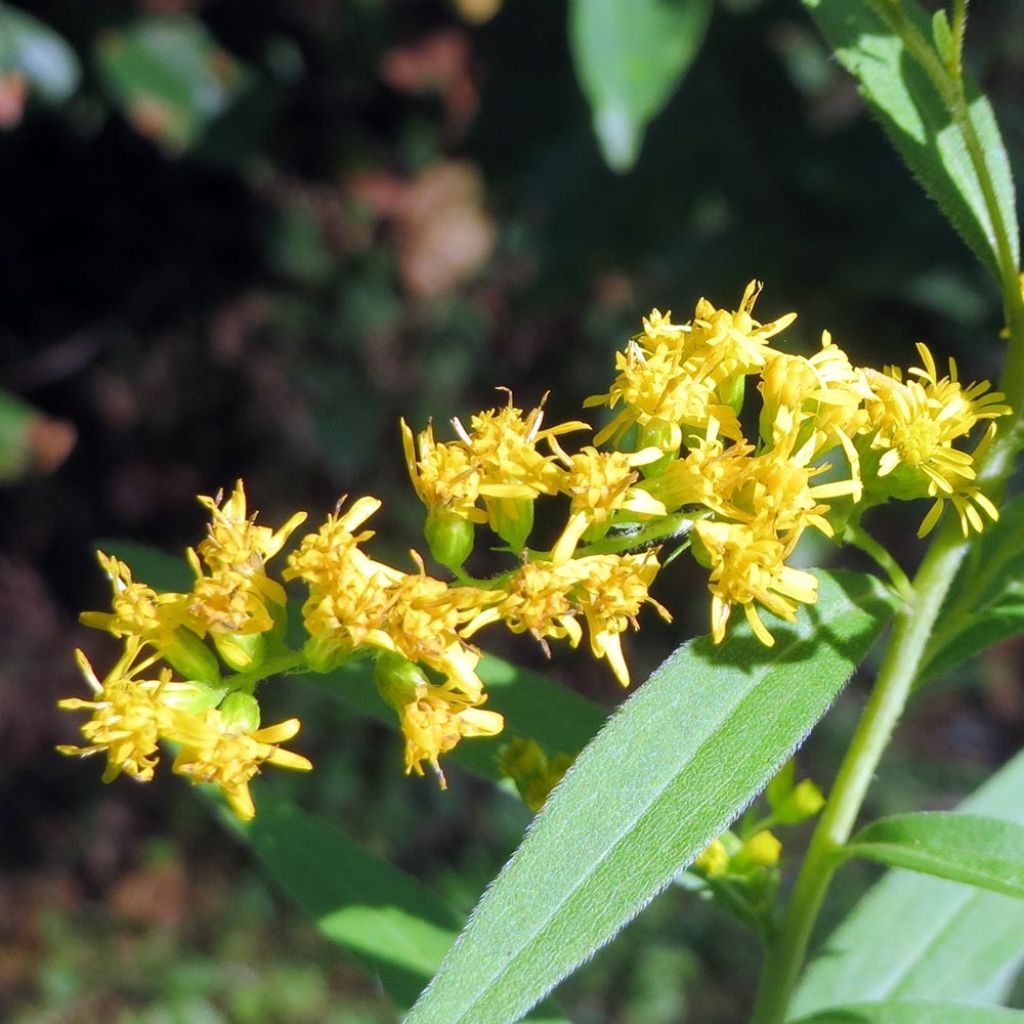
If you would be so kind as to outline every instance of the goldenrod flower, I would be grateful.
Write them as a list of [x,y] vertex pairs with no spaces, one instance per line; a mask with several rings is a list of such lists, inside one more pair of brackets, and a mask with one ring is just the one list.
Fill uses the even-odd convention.
[[90,710],[93,716],[80,727],[88,746],[61,745],[56,749],[67,755],[88,756],[106,752],[107,762],[102,781],[109,782],[123,772],[141,781],[151,781],[158,759],[158,741],[170,719],[172,698],[195,694],[195,684],[172,682],[170,669],[163,669],[155,680],[138,678],[156,659],[151,657],[133,665],[141,647],[137,641],[129,640],[125,651],[101,683],[81,650],[75,652],[77,662],[95,696],[92,701],[75,698],[62,699],[57,706],[65,710]]
[[221,497],[199,496],[199,501],[210,511],[212,520],[208,528],[208,535],[198,546],[198,553],[211,571],[229,570],[249,575],[263,573],[266,562],[280,551],[292,533],[307,517],[305,512],[296,512],[278,531],[254,524],[258,513],[247,514],[247,504],[242,480],[238,480],[230,497],[225,502]]
[[497,603],[479,612],[461,632],[468,637],[490,622],[501,621],[514,633],[529,632],[546,649],[545,638],[568,639],[571,646],[576,647],[582,637],[582,628],[576,617],[576,610],[569,596],[569,590],[576,581],[576,572],[573,561],[559,565],[549,561],[532,561],[520,566],[501,590],[494,592]]
[[574,601],[582,611],[587,623],[592,653],[597,658],[605,658],[621,684],[627,687],[631,681],[621,646],[621,635],[628,627],[639,628],[636,617],[644,603],[652,605],[665,621],[671,621],[671,615],[662,605],[649,596],[648,590],[660,568],[656,553],[649,551],[641,554],[587,556],[570,563],[578,578],[572,593]]
[[796,424],[806,421],[819,439],[818,452],[838,439],[844,446],[866,426],[868,417],[862,403],[873,396],[862,371],[852,366],[846,353],[832,342],[830,332],[822,333],[821,349],[809,358],[769,350],[758,389],[764,398],[759,430],[766,444],[772,444],[777,436],[784,435]]
[[331,591],[340,585],[341,578],[353,568],[363,577],[398,576],[397,571],[375,562],[359,549],[359,545],[374,537],[374,530],[355,531],[382,506],[382,502],[377,498],[366,496],[357,500],[343,515],[340,510],[344,499],[318,530],[305,536],[297,549],[290,554],[282,575],[285,580],[302,579],[314,590]]
[[498,759],[499,770],[513,781],[525,804],[534,812],[539,811],[552,791],[572,764],[573,758],[565,754],[559,754],[550,758],[535,740],[516,737],[507,743],[500,752]]
[[785,565],[785,559],[791,552],[791,545],[782,542],[773,533],[744,524],[701,520],[694,525],[694,532],[704,551],[711,570],[708,584],[712,594],[712,636],[716,643],[722,642],[733,606],[741,605],[755,635],[767,646],[774,645],[774,639],[760,618],[755,601],[786,621],[794,621],[798,603],[810,604],[816,600],[818,582],[814,574]]
[[598,537],[606,531],[615,513],[622,509],[641,516],[662,516],[666,514],[665,507],[645,490],[633,487],[639,476],[634,467],[648,465],[661,457],[662,453],[656,448],[647,448],[635,453],[601,452],[590,446],[570,457],[552,439],[552,445],[567,469],[561,489],[571,497],[569,521],[551,552],[551,560],[557,564],[570,558],[581,538],[590,531]]
[[386,654],[378,663],[377,684],[383,698],[398,714],[400,726],[405,737],[405,773],[424,774],[422,762],[429,761],[438,776],[441,787],[446,788],[445,776],[439,765],[440,756],[454,748],[463,737],[498,735],[505,725],[502,715],[477,707],[485,698],[481,696],[477,698],[429,683],[420,671],[410,663],[388,663]]
[[449,511],[472,522],[482,523],[487,521],[486,512],[477,506],[480,496],[481,475],[472,448],[462,440],[437,444],[434,438],[432,424],[415,436],[403,418],[401,425],[404,453],[409,474],[417,495],[430,512]]
[[536,449],[540,441],[573,431],[590,429],[587,423],[571,421],[542,429],[543,401],[526,415],[512,404],[512,394],[508,391],[508,404],[502,408],[483,411],[473,416],[468,432],[458,419],[452,420],[455,430],[466,446],[480,474],[480,494],[486,506],[488,525],[517,551],[524,546],[533,524],[533,502],[541,494],[554,494],[558,492],[564,473],[552,456],[544,455]]
[[645,481],[641,486],[664,505],[669,512],[689,506],[703,506],[722,515],[729,515],[732,495],[742,483],[754,447],[745,441],[726,446],[720,438],[718,421],[712,417],[709,421],[703,436],[691,436],[688,440],[690,447],[685,457],[672,462],[659,476]]
[[738,374],[747,374],[758,370],[765,365],[770,339],[788,327],[796,318],[796,313],[788,313],[767,324],[756,321],[752,315],[753,308],[763,288],[761,281],[751,280],[746,287],[739,308],[733,312],[714,307],[709,301],[701,297],[696,306],[691,330],[686,341],[688,355],[692,357],[699,355],[705,365],[711,369],[717,382],[722,383]]
[[703,431],[712,418],[718,421],[722,435],[736,439],[742,436],[735,410],[719,394],[716,381],[707,366],[696,360],[684,362],[680,351],[662,347],[648,352],[635,341],[631,341],[623,353],[616,353],[616,377],[607,393],[587,397],[583,407],[606,405],[613,410],[621,401],[623,407],[610,422],[595,435],[594,442],[599,445],[608,440],[618,443],[634,423],[645,429],[653,424],[668,426],[660,432],[660,449],[668,454],[677,451],[683,440],[686,426],[697,432]]
[[130,568],[115,557],[97,551],[98,560],[111,582],[113,589],[112,613],[84,612],[79,619],[87,626],[107,631],[120,638],[133,638],[153,646],[160,650],[173,643],[176,631],[184,619],[186,600],[184,595],[169,593],[160,594],[145,584],[134,581]]
[[475,671],[480,655],[464,642],[457,629],[475,615],[480,606],[496,599],[489,592],[467,587],[453,587],[426,574],[422,559],[413,551],[420,573],[403,576],[388,589],[388,606],[381,633],[368,636],[368,642],[402,654],[410,661],[422,664],[444,675],[449,686],[479,701],[484,686]]
[[918,534],[927,533],[937,522],[947,498],[955,505],[965,537],[971,528],[979,530],[983,524],[975,504],[994,520],[999,517],[994,505],[974,486],[976,457],[992,435],[994,424],[972,454],[953,447],[954,442],[969,433],[979,421],[1007,415],[1011,411],[1002,394],[990,391],[987,380],[964,387],[958,382],[955,363],[950,360],[948,377],[939,378],[934,360],[925,344],[916,346],[924,366],[909,370],[911,379],[904,381],[899,370],[890,366],[885,373],[865,371],[874,396],[866,403],[870,421],[870,450],[881,452],[875,476],[886,483],[875,485],[874,492],[906,500],[927,495],[936,499]]
[[201,716],[189,715],[183,712],[174,712],[168,725],[167,736],[183,744],[174,761],[173,771],[188,778],[192,783],[211,783],[219,786],[229,805],[239,818],[249,821],[256,814],[248,785],[264,763],[297,770],[310,770],[313,764],[303,756],[280,748],[279,744],[293,738],[300,729],[300,722],[293,718],[272,726],[251,730],[231,730],[224,721],[221,711],[213,709]]

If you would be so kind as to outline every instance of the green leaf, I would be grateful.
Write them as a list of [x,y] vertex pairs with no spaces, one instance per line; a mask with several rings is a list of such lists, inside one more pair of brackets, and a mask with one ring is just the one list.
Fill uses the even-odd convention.
[[[246,824],[225,811],[224,822],[250,845],[266,869],[288,895],[312,919],[323,936],[355,953],[367,966],[399,1008],[410,1006],[454,940],[461,918],[452,907],[395,866],[372,855],[340,831],[315,818],[265,788],[260,790],[258,816]],[[564,1019],[548,1008],[530,1019],[545,1024],[565,1024]]]
[[593,124],[607,164],[619,173],[629,170],[636,161],[647,124],[665,106],[700,49],[712,9],[711,0],[634,0],[626,4],[616,0],[569,0],[569,40],[577,75],[592,110]]
[[850,1003],[802,1018],[792,1024],[1024,1024],[1024,1015],[1021,1011],[959,1002],[921,1001],[900,1001]]
[[[1024,960],[1024,914],[1017,900],[971,887],[902,870],[893,870],[869,891],[842,925],[829,937],[799,986],[791,1013],[796,1018],[837,1004],[865,1000],[932,998],[990,1002],[998,1000]],[[965,813],[989,816],[1024,824],[1024,752],[1013,759],[958,809]]]
[[965,814],[933,813],[914,813],[887,817],[873,822],[852,838],[840,853],[844,857],[857,857],[940,877],[1024,899],[1024,826],[995,818]]
[[216,43],[200,22],[188,16],[143,17],[124,30],[107,32],[100,38],[97,47],[98,67],[109,94],[138,132],[155,140],[166,152],[177,155],[193,145],[210,123],[230,107],[246,82],[243,67]]
[[398,1006],[410,1006],[455,938],[460,920],[454,909],[391,864],[373,856],[341,832],[314,818],[262,786],[257,817],[246,824],[225,813],[225,822],[251,846],[268,871],[327,938],[355,952],[379,979]]
[[[802,0],[841,63],[858,80],[861,93],[906,164],[984,265],[999,279],[996,241],[977,175],[971,165],[962,129],[954,123],[928,76],[867,0]],[[969,117],[977,135],[995,188],[997,201],[1007,229],[1015,263],[1019,262],[1018,232],[1013,181],[1009,161],[988,98],[974,90],[969,93]],[[901,4],[926,39],[932,34],[928,18],[912,0],[903,0]]]
[[684,644],[624,703],[555,790],[521,846],[475,910],[468,926],[407,1020],[407,1024],[504,1024],[514,1021],[580,963],[597,950],[676,876],[762,789],[829,706],[890,615],[893,603],[873,578],[846,573],[822,574],[818,605],[802,611],[794,626],[772,621],[777,644],[767,650],[741,626],[718,648],[706,637]]
[[67,99],[77,88],[81,75],[80,63],[73,50],[65,40],[48,26],[34,17],[3,2],[0,6],[0,77],[12,71],[22,74],[31,88],[49,103],[58,103]]
[[950,591],[950,597],[942,612],[926,652],[919,682],[946,673],[993,644],[1024,633],[1024,496],[1020,496],[1001,509],[999,521],[989,526],[973,546]]

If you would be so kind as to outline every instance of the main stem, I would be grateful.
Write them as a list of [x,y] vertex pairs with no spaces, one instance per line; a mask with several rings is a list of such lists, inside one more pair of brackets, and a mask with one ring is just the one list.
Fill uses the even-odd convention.
[[912,598],[897,615],[893,632],[875,687],[856,730],[801,869],[780,935],[768,953],[753,1017],[754,1024],[782,1024],[796,980],[803,963],[811,933],[836,865],[835,853],[846,843],[876,767],[906,703],[940,607],[966,549],[957,521],[950,517],[930,548],[914,580]]
[[[768,952],[755,1005],[752,1024],[783,1024],[818,914],[837,865],[836,852],[847,842],[876,768],[905,706],[945,597],[968,547],[950,516],[927,551],[903,608],[899,611],[876,684],[849,747],[801,868],[778,939]],[[1003,487],[1021,443],[1024,420],[1024,305],[1010,242],[1009,226],[1004,221],[986,158],[970,117],[959,60],[955,68],[945,68],[895,2],[890,1],[893,26],[932,79],[962,131],[992,225],[999,278],[1011,341],[1000,385],[1014,412],[1013,422],[1005,423],[979,468],[978,484],[995,489]],[[954,30],[960,46],[966,4],[955,4]]]

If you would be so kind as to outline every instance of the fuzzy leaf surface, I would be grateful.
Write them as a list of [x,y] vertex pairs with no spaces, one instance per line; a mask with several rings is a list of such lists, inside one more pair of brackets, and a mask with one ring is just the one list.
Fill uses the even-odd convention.
[[[824,944],[796,992],[791,1013],[794,1019],[838,1004],[866,1000],[944,999],[988,1003],[1001,999],[1024,959],[1024,914],[1017,899],[896,868],[874,886]],[[1024,804],[1020,797],[1024,784],[1024,753],[1018,755],[957,808],[962,813],[994,817],[1024,825]]]
[[522,844],[476,908],[464,933],[407,1019],[407,1024],[511,1024],[630,920],[718,835],[769,781],[827,709],[892,613],[892,599],[873,578],[851,573],[822,573],[818,604],[802,611],[794,625],[771,621],[777,644],[766,649],[742,626],[717,648],[707,637],[685,643],[620,708],[555,790]]
[[[802,0],[840,62],[857,79],[863,98],[916,178],[980,260],[999,281],[996,240],[978,177],[971,163],[962,128],[953,121],[930,78],[867,0]],[[991,107],[986,97],[968,84],[969,117],[979,141],[994,187],[1000,213],[1006,226],[1015,263],[1020,263],[1014,185],[1008,157]],[[926,38],[932,34],[927,16],[913,0],[903,0],[902,6]]]

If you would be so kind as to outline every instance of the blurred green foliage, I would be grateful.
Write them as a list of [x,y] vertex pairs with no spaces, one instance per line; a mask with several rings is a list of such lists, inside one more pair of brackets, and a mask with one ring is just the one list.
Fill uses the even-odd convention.
[[[81,688],[68,652],[79,644],[100,664],[111,650],[74,624],[78,610],[105,606],[109,592],[90,554],[97,536],[128,537],[178,551],[199,537],[204,515],[194,499],[242,477],[263,521],[276,524],[300,506],[321,517],[343,492],[381,495],[380,556],[400,562],[422,525],[401,464],[398,416],[418,427],[504,400],[492,388],[507,385],[528,408],[549,388],[551,416],[576,417],[582,397],[605,389],[614,351],[654,304],[686,315],[700,294],[730,306],[754,275],[768,284],[758,307],[766,318],[797,308],[796,342],[810,350],[825,326],[862,361],[904,361],[918,339],[959,357],[968,377],[992,375],[999,359],[999,304],[967,251],[906,173],[797,5],[778,0],[725,0],[715,5],[704,44],[673,96],[643,104],[646,135],[633,171],[619,176],[606,167],[569,52],[565,4],[352,0],[193,3],[188,0],[41,0],[0,10],[0,164],[4,171],[0,380],[8,405],[75,428],[76,447],[1,491],[4,529],[0,562],[0,873],[0,991],[0,1015],[15,1021],[347,1021],[384,1022],[390,1012],[367,978],[260,883],[255,870],[182,785],[101,787],[92,766],[60,762],[51,747],[72,737],[52,704]],[[275,783],[467,910],[523,831],[524,809],[454,770],[448,795],[401,776],[398,739],[348,716],[318,692],[294,689],[280,709],[300,716],[316,773]],[[577,1024],[737,1020],[758,951],[707,905],[671,891],[561,991]],[[961,671],[961,684],[907,722],[874,811],[895,813],[972,784],[1019,743],[1024,709],[998,657]],[[1022,8],[1015,0],[972,5],[969,61],[994,104],[1019,177],[1024,143]],[[505,651],[610,703],[618,688],[587,660],[514,646]],[[800,769],[826,779],[852,725],[856,690],[828,718]],[[168,889],[125,916],[125,879],[175,871],[193,896],[176,904]],[[705,629],[701,609],[629,651],[642,679],[677,635]],[[691,579],[677,575],[660,599],[682,609]],[[882,537],[907,535],[894,515],[876,525]],[[177,925],[159,915],[178,905]]]

